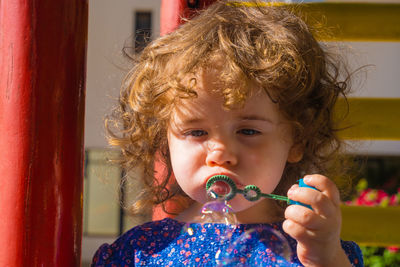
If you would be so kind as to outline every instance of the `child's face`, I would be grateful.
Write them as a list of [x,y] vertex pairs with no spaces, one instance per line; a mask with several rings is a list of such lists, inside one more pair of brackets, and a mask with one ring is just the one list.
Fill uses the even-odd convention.
[[[205,186],[207,179],[216,174],[225,174],[232,178],[240,189],[249,184],[257,185],[265,193],[271,193],[276,187],[280,180],[287,161],[293,161],[291,130],[290,126],[281,116],[277,105],[272,102],[265,92],[258,92],[248,98],[243,108],[239,109],[227,110],[223,108],[223,98],[219,95],[210,91],[218,87],[217,80],[218,74],[214,71],[204,71],[198,76],[196,90],[198,97],[184,100],[173,112],[168,130],[168,141],[172,166],[176,178],[178,183],[186,194],[199,203],[203,203],[207,201]],[[244,199],[240,194],[229,202],[235,211],[242,211],[255,204]]]

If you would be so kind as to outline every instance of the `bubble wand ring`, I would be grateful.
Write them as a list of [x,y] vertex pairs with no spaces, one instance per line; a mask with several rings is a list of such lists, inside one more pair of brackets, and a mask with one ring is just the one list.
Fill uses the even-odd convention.
[[214,176],[213,176],[209,179],[208,180],[206,184],[206,190],[208,191],[214,183],[219,182],[223,182],[227,184],[230,188],[230,190],[228,194],[224,195],[225,200],[229,201],[229,200],[233,199],[236,195],[238,193],[243,190],[239,190],[236,185],[234,181],[229,177],[225,175],[216,175]]
[[[285,196],[281,196],[279,195],[262,193],[259,187],[255,185],[248,185],[242,190],[238,189],[234,181],[229,177],[225,175],[215,175],[208,179],[206,186],[207,191],[217,182],[223,182],[227,184],[230,189],[229,193],[222,196],[228,201],[234,198],[238,193],[243,195],[246,200],[253,202],[259,200],[261,197],[273,199],[281,201],[285,201],[288,204],[295,204],[304,206],[312,209],[311,206],[297,201],[292,200]],[[311,188],[317,190],[316,188],[309,186],[304,183],[302,179],[299,179],[299,187],[306,187]],[[218,196],[220,195],[213,192]]]

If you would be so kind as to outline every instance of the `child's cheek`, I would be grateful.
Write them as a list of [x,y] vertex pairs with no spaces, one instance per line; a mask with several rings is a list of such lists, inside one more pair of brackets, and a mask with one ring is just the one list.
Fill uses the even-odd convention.
[[187,146],[183,143],[179,148],[174,151],[172,160],[174,164],[173,165],[174,171],[178,171],[174,169],[179,169],[179,173],[186,175],[193,175],[196,170],[205,162],[205,158],[203,150],[200,146]]
[[256,153],[252,153],[248,155],[242,155],[242,158],[247,160],[249,163],[250,164],[254,166],[258,166],[260,167],[261,162],[262,164],[262,157]]

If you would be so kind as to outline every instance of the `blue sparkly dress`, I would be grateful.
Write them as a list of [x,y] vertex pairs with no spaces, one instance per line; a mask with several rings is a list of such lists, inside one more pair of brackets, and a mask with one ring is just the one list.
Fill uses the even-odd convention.
[[[97,251],[93,258],[92,266],[215,266],[224,262],[228,266],[302,266],[296,255],[296,241],[282,230],[282,223],[266,224],[240,224],[232,231],[231,240],[236,240],[255,229],[272,229],[280,233],[286,240],[293,253],[288,257],[284,258],[272,252],[271,248],[277,247],[278,242],[282,242],[277,238],[268,238],[268,241],[246,240],[255,243],[251,250],[243,251],[240,242],[232,246],[229,242],[221,243],[221,234],[229,230],[225,224],[191,224],[188,232],[186,224],[172,219],[168,218],[159,221],[149,222],[133,228],[121,236],[111,245],[103,244]],[[356,243],[349,241],[342,241],[342,246],[353,266],[363,266],[362,252]],[[224,261],[224,257],[229,257],[228,261]],[[247,239],[256,238],[250,235]]]

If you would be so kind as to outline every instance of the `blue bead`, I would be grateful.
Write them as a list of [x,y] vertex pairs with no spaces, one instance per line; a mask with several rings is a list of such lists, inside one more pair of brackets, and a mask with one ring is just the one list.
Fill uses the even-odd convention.
[[[312,207],[311,206],[297,201],[289,200],[289,204],[291,204],[300,205],[308,208],[312,210]],[[316,188],[308,185],[304,183],[303,179],[299,179],[298,181],[299,183],[299,187],[305,187],[310,188],[316,190],[317,190]]]

